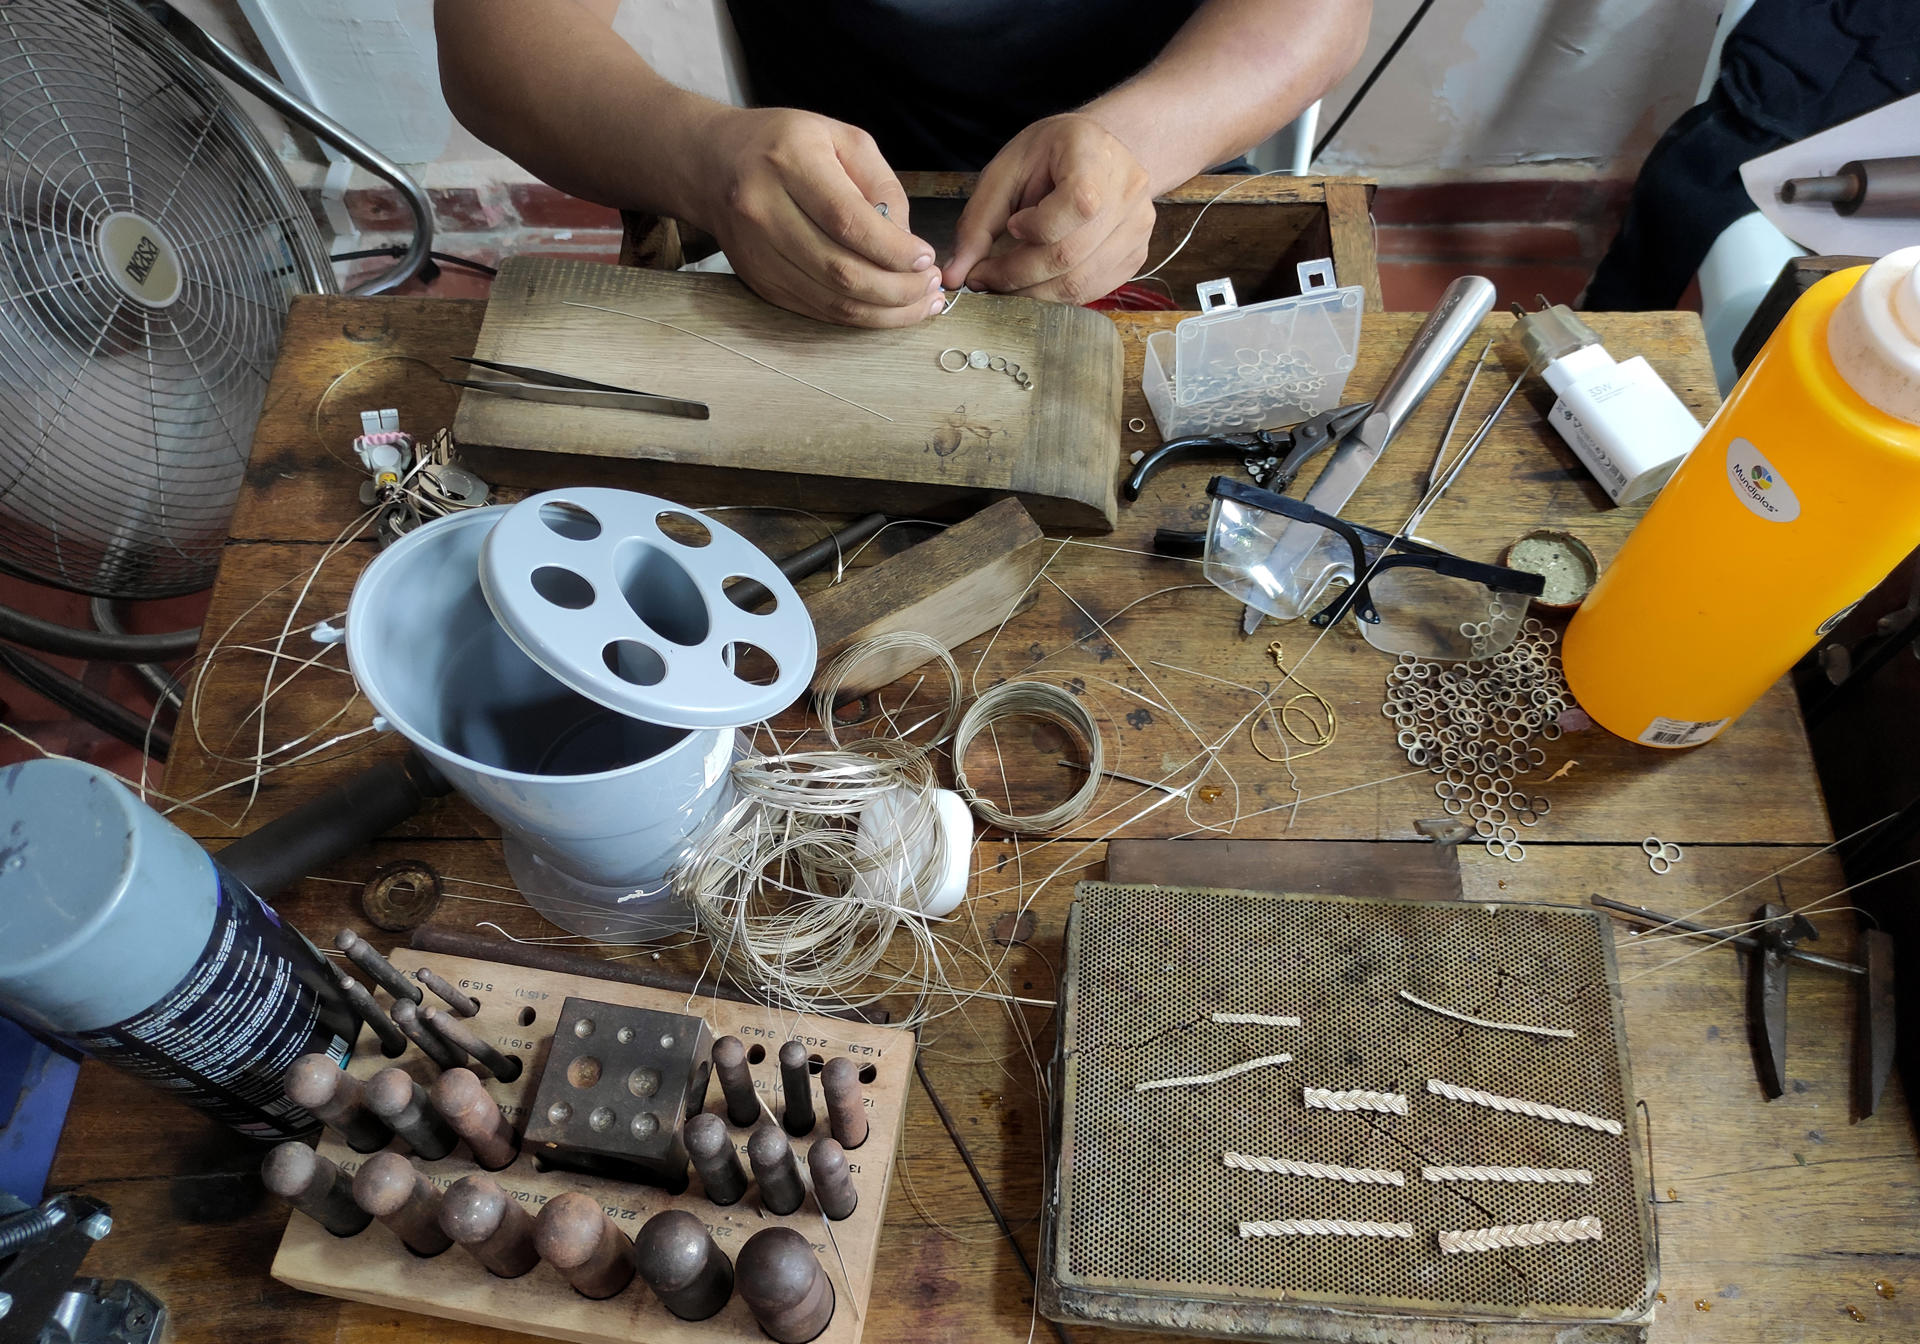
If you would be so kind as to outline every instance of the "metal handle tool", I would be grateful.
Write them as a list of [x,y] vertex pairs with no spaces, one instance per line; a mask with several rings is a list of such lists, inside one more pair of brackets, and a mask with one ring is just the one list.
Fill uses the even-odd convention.
[[[1321,511],[1337,514],[1346,505],[1392,438],[1492,308],[1496,294],[1492,282],[1481,276],[1462,276],[1449,285],[1387,379],[1367,420],[1337,449],[1304,498]],[[1313,592],[1299,593],[1289,581],[1309,560],[1320,534],[1291,526],[1281,536],[1269,558],[1268,570],[1283,578],[1284,591],[1295,608],[1287,619],[1303,614],[1318,597],[1324,582],[1315,584]],[[1243,633],[1252,634],[1264,620],[1266,614],[1249,604],[1242,620]]]
[[442,379],[450,385],[525,400],[583,407],[636,410],[703,420],[711,415],[706,403],[663,396],[597,382],[546,369],[469,357],[453,356],[458,362],[528,380],[523,382],[471,379]]

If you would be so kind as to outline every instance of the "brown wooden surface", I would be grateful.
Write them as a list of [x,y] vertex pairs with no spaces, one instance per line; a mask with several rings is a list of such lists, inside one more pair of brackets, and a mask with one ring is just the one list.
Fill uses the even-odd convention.
[[[822,1344],[848,1344],[859,1339],[880,1245],[895,1142],[911,1082],[913,1037],[908,1031],[810,1016],[798,1018],[753,1006],[439,954],[412,952],[400,964],[408,971],[426,965],[480,1000],[480,1010],[466,1025],[498,1048],[521,1055],[526,1067],[514,1084],[485,1083],[506,1116],[520,1124],[539,1090],[555,1024],[568,998],[704,1017],[716,1038],[731,1034],[766,1051],[750,1073],[773,1115],[783,1113],[777,1050],[785,1040],[802,1036],[816,1054],[848,1056],[875,1068],[874,1080],[863,1087],[871,1127],[868,1142],[851,1152],[850,1175],[861,1200],[849,1217],[833,1224],[829,1243],[814,1199],[784,1217],[764,1210],[755,1191],[726,1209],[705,1200],[698,1178],[678,1197],[649,1186],[536,1167],[534,1146],[491,1177],[535,1215],[547,1200],[574,1189],[600,1201],[630,1240],[651,1216],[671,1207],[688,1211],[706,1223],[718,1246],[731,1257],[762,1227],[783,1224],[806,1236],[848,1310],[836,1311]],[[428,1260],[415,1257],[379,1222],[350,1238],[337,1238],[305,1215],[293,1214],[273,1262],[272,1276],[288,1285],[393,1310],[418,1310],[471,1325],[522,1325],[531,1333],[588,1344],[622,1344],[635,1338],[663,1344],[699,1344],[722,1331],[746,1338],[756,1331],[750,1312],[738,1295],[709,1323],[680,1322],[640,1285],[598,1302],[579,1296],[551,1266],[540,1266],[513,1280],[494,1278],[458,1246]],[[365,1080],[389,1065],[405,1068],[424,1084],[438,1073],[414,1046],[396,1060],[382,1058],[376,1036],[366,1030],[349,1070]],[[414,1163],[439,1190],[479,1170],[463,1144],[439,1161]],[[803,1168],[812,1144],[828,1134],[824,1096],[814,1083],[815,1130],[792,1143]],[[350,1173],[367,1160],[329,1131],[319,1151]],[[719,1087],[708,1090],[706,1109],[724,1117],[727,1109]],[[747,1130],[729,1130],[744,1163]]]
[[1107,846],[1104,881],[1130,885],[1191,886],[1201,881],[1214,888],[1283,894],[1296,893],[1457,901],[1463,894],[1457,847],[1426,844],[1384,844],[1339,841],[1161,840],[1114,839]]
[[[574,469],[555,454],[609,459],[629,474],[665,463],[678,487],[705,492],[730,488],[743,472],[779,481],[783,504],[832,511],[853,496],[906,512],[985,491],[1014,491],[1043,523],[1105,531],[1116,510],[1115,484],[1106,468],[1118,436],[1119,344],[1109,323],[1092,311],[1012,296],[965,295],[946,316],[899,332],[858,330],[793,314],[765,302],[732,277],[675,273],[525,256],[504,262],[492,289],[476,352],[484,358],[704,403],[709,419],[532,402],[473,389],[462,393],[453,433],[482,473],[515,467],[519,484],[551,480]],[[964,355],[977,349],[1000,361],[1002,370],[969,368]],[[1033,376],[1025,390],[1004,370],[1011,364]]]
[[[1878,1117],[1855,1126],[1848,1115],[1854,985],[1838,976],[1794,969],[1789,1012],[1789,1091],[1776,1103],[1762,1101],[1746,1042],[1739,954],[1682,943],[1639,944],[1622,930],[1621,959],[1635,1078],[1650,1108],[1666,1297],[1649,1337],[1669,1341],[1911,1340],[1920,1326],[1920,1168],[1898,1079]],[[1520,865],[1468,846],[1459,854],[1466,896],[1579,900],[1594,891],[1680,913],[1757,884],[1706,917],[1745,918],[1763,896],[1803,905],[1842,886],[1804,738],[1792,700],[1778,687],[1716,743],[1693,753],[1647,753],[1592,731],[1555,744],[1547,772],[1575,760]],[[89,1256],[88,1274],[136,1276],[170,1304],[179,1340],[381,1341],[448,1337],[431,1321],[286,1291],[266,1275],[282,1213],[253,1177],[257,1151],[106,1068],[84,1066],[54,1179],[111,1201],[116,1231]],[[345,457],[359,408],[396,405],[411,428],[447,423],[453,399],[437,381],[478,332],[480,305],[422,300],[305,299],[295,304],[208,626],[270,641],[289,620],[279,583],[300,580],[356,515],[359,472]],[[1113,682],[1179,707],[1201,731],[1221,735],[1251,698],[1158,666],[1155,659],[1257,686],[1274,675],[1263,648],[1277,637],[1292,665],[1312,641],[1294,625],[1239,639],[1236,606],[1210,587],[1182,588],[1137,605],[1103,634],[1092,626],[1155,589],[1202,583],[1194,566],[1135,555],[1156,527],[1203,517],[1203,466],[1163,474],[1100,547],[1067,544],[1050,560],[1039,599],[993,639],[980,680],[1026,667],[1080,681],[1103,715],[1112,769],[1156,775],[1193,755],[1192,736]],[[909,1102],[866,1339],[1026,1341],[1032,1293],[919,1089]],[[1407,769],[1379,712],[1386,659],[1339,633],[1317,648],[1302,675],[1342,711],[1336,747],[1294,763],[1302,806],[1241,821],[1238,838],[1410,840],[1413,820],[1439,813],[1428,775],[1355,789]],[[1017,1014],[1042,1057],[1052,1045],[1047,1008],[976,1000],[924,1029],[921,1056],[1031,1257],[1041,1188],[1043,1109],[1010,1014]],[[1613,510],[1541,420],[1537,388],[1522,393],[1425,530],[1481,559],[1525,528],[1551,519],[1610,558],[1638,510]],[[492,827],[463,804],[447,799],[391,837],[285,893],[277,907],[320,942],[343,923],[392,946],[359,916],[354,889],[381,861],[424,857],[451,879],[435,923],[469,929],[487,920],[522,938],[553,932],[508,889]],[[1140,808],[1133,787],[1114,783],[1067,840],[980,844],[967,916],[983,930],[1027,901],[1035,931],[1007,954],[1007,991],[1048,999],[1073,881],[1102,874],[1105,834]],[[1644,354],[1697,413],[1714,401],[1698,325],[1690,315],[1592,316],[1614,355]],[[1452,370],[1353,501],[1356,520],[1391,526],[1404,517],[1465,371]],[[313,672],[270,702],[268,744],[288,741],[341,708],[337,730],[366,722],[341,674]],[[236,652],[208,672],[199,710],[207,743],[242,741],[241,718],[260,697],[261,658]],[[359,755],[267,776],[241,830],[271,819],[395,743],[356,738]],[[1351,396],[1377,389],[1419,315],[1368,315]],[[1009,775],[1022,790],[1064,792],[1057,737],[1001,735]],[[1223,754],[1248,812],[1292,801],[1286,770],[1255,755],[1242,736]],[[323,568],[295,627],[339,612],[372,543],[351,542]],[[1163,837],[1232,817],[1231,790],[1159,809],[1128,833]],[[181,733],[167,784],[177,798],[243,777]],[[235,787],[175,817],[214,848],[231,836],[247,790]],[[818,524],[789,514],[721,514],[777,551],[816,539]],[[1141,336],[1170,317],[1118,317],[1127,352],[1126,416],[1146,414],[1137,389]],[[1687,847],[1671,875],[1654,877],[1637,842],[1651,832]],[[1824,951],[1850,950],[1849,916],[1820,914]],[[865,560],[926,533],[903,526],[883,534]],[[1503,379],[1490,369],[1473,406],[1490,406]],[[703,955],[681,948],[661,962],[697,970]],[[1153,435],[1124,433],[1122,451],[1153,446]],[[970,675],[986,640],[959,652]],[[1079,1343],[1123,1337],[1075,1327]],[[1165,694],[1126,668],[1130,654]],[[462,1329],[463,1341],[513,1338]]]
[[[926,634],[950,649],[994,628],[1028,591],[1049,549],[1039,528],[1016,500],[1003,499],[965,520],[882,562],[855,570],[844,582],[814,591],[807,603],[815,623],[820,671],[851,645],[899,630]],[[863,657],[838,685],[843,694],[856,695],[888,684],[927,661],[924,651],[909,649]]]
[[[1381,308],[1377,259],[1369,210],[1375,186],[1371,179],[1241,175],[1200,175],[1156,199],[1156,218],[1148,252],[1148,266],[1157,270],[1157,280],[1143,283],[1156,289],[1163,282],[1179,310],[1196,310],[1195,285],[1212,279],[1230,277],[1242,303],[1299,293],[1294,263],[1332,256],[1339,284],[1365,287],[1370,311]],[[910,201],[913,230],[944,255],[959,215],[978,176],[970,173],[906,172],[899,174]],[[1192,228],[1192,243],[1173,256]]]

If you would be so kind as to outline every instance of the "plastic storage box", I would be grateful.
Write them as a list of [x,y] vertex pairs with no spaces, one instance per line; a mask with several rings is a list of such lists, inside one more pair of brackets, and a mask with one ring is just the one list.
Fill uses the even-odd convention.
[[1363,290],[1360,286],[1335,287],[1331,261],[1323,259],[1298,265],[1301,294],[1241,308],[1236,304],[1230,280],[1216,280],[1197,287],[1202,314],[1148,336],[1142,386],[1163,439],[1210,433],[1243,432],[1292,423],[1338,405],[1354,362],[1361,330]]

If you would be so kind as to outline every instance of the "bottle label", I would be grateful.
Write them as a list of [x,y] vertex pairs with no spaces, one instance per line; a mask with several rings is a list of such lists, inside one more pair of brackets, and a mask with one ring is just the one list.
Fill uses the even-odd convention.
[[343,1063],[351,1050],[352,1015],[330,982],[324,957],[236,878],[220,870],[216,913],[207,945],[186,977],[150,1009],[110,1027],[71,1036],[74,1045],[252,1137],[267,1140],[310,1133],[318,1122],[284,1096],[283,1076],[294,1060],[307,1053],[323,1053]]
[[1800,503],[1792,488],[1771,462],[1744,437],[1734,437],[1728,444],[1726,462],[1728,479],[1736,498],[1756,516],[1775,522],[1792,522],[1800,516]]
[[1688,721],[1656,716],[1636,740],[1642,744],[1666,748],[1689,747],[1709,741],[1716,736],[1731,722],[1730,718],[1707,721]]

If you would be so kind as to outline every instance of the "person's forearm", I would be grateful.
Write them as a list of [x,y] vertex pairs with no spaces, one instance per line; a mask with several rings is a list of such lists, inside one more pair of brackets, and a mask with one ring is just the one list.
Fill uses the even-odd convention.
[[1160,195],[1214,164],[1234,158],[1274,133],[1325,93],[1357,62],[1365,44],[1372,0],[1207,0],[1145,71],[1082,108],[1125,144],[1148,172],[1154,195]]
[[458,120],[479,138],[562,191],[604,204],[701,222],[699,174],[689,148],[703,143],[712,119],[727,112],[726,106],[679,88],[655,73],[594,8],[574,0],[435,0],[435,18],[443,91]]

